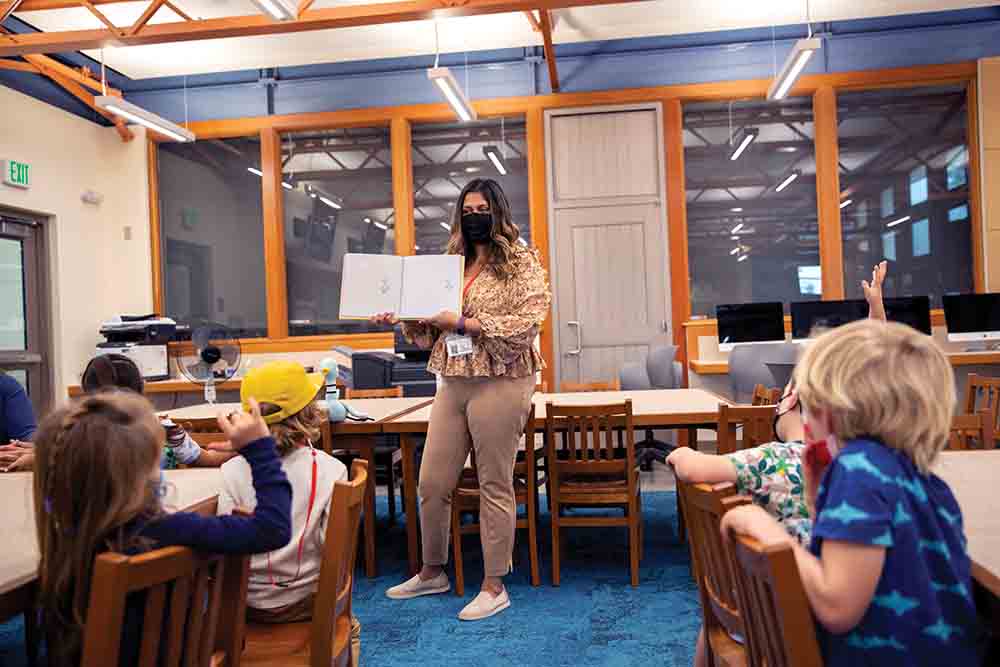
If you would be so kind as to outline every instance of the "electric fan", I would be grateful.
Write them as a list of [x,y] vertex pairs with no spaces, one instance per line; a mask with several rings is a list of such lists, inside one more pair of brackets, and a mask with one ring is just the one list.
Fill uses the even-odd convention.
[[204,385],[204,395],[206,403],[213,404],[217,401],[215,383],[229,380],[236,376],[241,364],[241,350],[239,342],[224,325],[212,323],[204,323],[192,328],[191,338],[192,351],[181,355],[177,362],[181,372],[191,383]]

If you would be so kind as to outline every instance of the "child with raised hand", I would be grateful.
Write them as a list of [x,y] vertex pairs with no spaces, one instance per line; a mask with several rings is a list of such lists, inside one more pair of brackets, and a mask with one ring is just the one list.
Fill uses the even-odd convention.
[[[42,423],[35,444],[34,502],[40,555],[38,600],[47,642],[50,667],[76,665],[79,659],[94,557],[105,551],[134,554],[165,546],[184,546],[216,553],[255,553],[271,551],[288,543],[291,533],[290,507],[292,491],[256,401],[249,401],[249,412],[219,418],[219,426],[252,469],[257,505],[253,516],[206,517],[186,512],[167,514],[161,506],[162,475],[159,464],[164,432],[147,400],[131,391],[91,395],[53,412]],[[130,600],[126,616],[131,619],[124,633],[121,664],[136,664],[142,631],[131,621],[142,612],[143,600]]]
[[933,339],[899,323],[865,320],[840,327],[821,336],[807,350],[796,368],[795,379],[805,413],[807,497],[815,514],[810,550],[798,546],[768,514],[756,506],[739,507],[724,515],[722,532],[747,534],[766,544],[791,543],[805,590],[818,624],[824,661],[827,666],[905,664],[911,667],[978,664],[979,629],[971,593],[970,566],[959,507],[948,485],[931,472],[936,459],[946,443],[956,396],[951,366]]

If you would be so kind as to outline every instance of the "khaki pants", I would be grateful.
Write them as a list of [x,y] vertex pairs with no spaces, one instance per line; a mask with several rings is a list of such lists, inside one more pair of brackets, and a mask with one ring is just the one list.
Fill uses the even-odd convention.
[[[266,624],[280,624],[310,621],[312,617],[315,600],[315,596],[311,594],[302,600],[281,607],[266,609],[259,609],[248,606],[246,610],[247,621],[251,623]],[[358,620],[351,614],[351,648],[352,664],[356,667],[360,664],[360,640],[361,626]]]
[[524,378],[445,378],[440,385],[433,404],[426,445],[420,470],[419,495],[424,564],[443,567],[448,561],[451,502],[453,493],[471,447],[475,450],[481,494],[480,511],[481,539],[486,576],[500,577],[509,573],[515,532],[516,512],[513,481],[513,470],[520,440],[530,407],[536,378],[529,376]]

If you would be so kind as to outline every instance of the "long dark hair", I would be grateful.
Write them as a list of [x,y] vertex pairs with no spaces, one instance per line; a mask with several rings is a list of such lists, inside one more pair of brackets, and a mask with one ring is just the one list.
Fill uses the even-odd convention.
[[129,389],[139,394],[143,394],[144,380],[141,372],[137,365],[127,356],[113,353],[94,357],[88,364],[83,374],[81,384],[85,393],[89,394],[112,389]]
[[462,209],[467,195],[471,192],[476,192],[482,195],[490,206],[492,221],[489,266],[498,277],[505,280],[511,276],[517,250],[516,246],[520,237],[519,229],[513,222],[510,204],[499,183],[491,179],[473,179],[463,189],[458,197],[452,214],[451,235],[447,247],[448,254],[458,254],[468,257],[472,250],[467,243],[462,232],[461,221],[463,213]]

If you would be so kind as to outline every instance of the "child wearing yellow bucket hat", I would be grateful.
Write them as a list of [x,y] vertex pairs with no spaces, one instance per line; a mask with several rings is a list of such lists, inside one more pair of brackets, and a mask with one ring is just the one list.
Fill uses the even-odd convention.
[[[323,373],[310,373],[298,362],[275,361],[249,371],[241,384],[241,398],[245,407],[251,397],[257,400],[282,458],[282,467],[292,486],[292,540],[282,549],[252,557],[247,599],[247,617],[249,621],[261,623],[286,623],[311,619],[322,559],[326,525],[335,482],[348,480],[346,465],[312,445],[320,443],[322,421],[328,418],[325,409],[316,401],[325,384]],[[249,467],[240,456],[222,465],[224,488],[219,500],[219,513],[229,513],[235,508],[254,510],[256,498]],[[359,651],[360,625],[353,618],[352,651]]]

